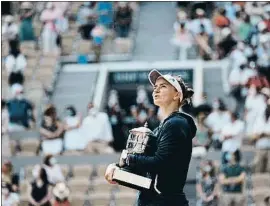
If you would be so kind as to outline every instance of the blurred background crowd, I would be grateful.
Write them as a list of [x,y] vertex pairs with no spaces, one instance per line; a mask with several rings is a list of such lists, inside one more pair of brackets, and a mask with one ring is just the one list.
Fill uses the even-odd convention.
[[[73,157],[112,155],[124,149],[130,129],[142,126],[147,121],[148,127],[152,130],[159,126],[161,120],[158,109],[154,105],[149,91],[143,86],[139,85],[134,92],[135,99],[130,103],[129,99],[120,99],[118,91],[112,88],[108,89],[106,106],[100,110],[91,100],[81,109],[65,101],[64,110],[59,111],[54,103],[47,100],[53,95],[57,75],[56,65],[61,65],[62,58],[76,54],[76,64],[89,64],[88,55],[93,55],[92,63],[101,63],[103,54],[124,54],[130,52],[135,41],[135,23],[145,19],[137,19],[145,4],[160,4],[154,2],[15,2],[2,4],[2,50],[2,99],[1,103],[2,123],[1,133],[3,162],[2,167],[2,205],[8,206],[23,205],[121,205],[130,205],[135,201],[136,195],[135,191],[119,186],[107,185],[103,178],[106,166],[101,161],[97,164],[87,164],[80,161],[73,165],[59,162],[62,156]],[[270,205],[270,26],[270,4],[266,2],[165,2],[173,5],[175,22],[170,26],[172,30],[171,37],[167,43],[172,45],[175,51],[177,61],[184,61],[190,59],[199,59],[218,62],[226,59],[230,62],[228,76],[229,91],[227,96],[218,96],[213,100],[209,101],[206,93],[201,94],[202,100],[199,105],[186,105],[182,110],[193,116],[198,128],[196,136],[193,140],[193,158],[197,160],[194,182],[191,190],[196,190],[195,195],[188,196],[192,205],[214,206],[219,205],[250,205],[263,206]],[[22,158],[29,159],[29,163],[15,170],[12,160]],[[219,155],[218,161],[207,159],[212,152]],[[30,161],[33,157],[39,157],[37,165]],[[28,138],[32,131],[37,132],[36,138]],[[249,160],[244,158],[246,153],[252,154]],[[227,104],[229,98],[234,104]]]

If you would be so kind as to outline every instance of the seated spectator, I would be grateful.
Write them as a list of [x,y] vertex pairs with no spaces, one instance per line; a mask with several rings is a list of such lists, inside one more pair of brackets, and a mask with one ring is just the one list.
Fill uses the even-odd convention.
[[212,162],[211,161],[207,161],[203,163],[201,168],[200,169],[200,175],[197,176],[196,181],[196,191],[200,199],[197,201],[197,205],[204,206],[217,206],[218,204],[218,193],[217,189],[218,189],[217,179],[215,173],[215,169]]
[[245,102],[245,113],[246,131],[246,135],[251,138],[253,129],[255,125],[256,120],[258,119],[262,119],[266,106],[265,100],[263,95],[259,93],[259,89],[256,89],[255,85],[252,85],[249,89],[248,95]]
[[209,45],[209,35],[206,33],[205,28],[205,27],[202,23],[200,26],[200,31],[196,36],[195,38],[197,43],[199,47],[199,52],[201,57],[205,60],[210,60],[212,58],[213,52]]
[[226,162],[225,157],[226,153],[229,152],[233,152],[241,149],[242,143],[242,141],[244,134],[245,125],[243,121],[239,119],[238,118],[238,114],[236,113],[231,113],[230,115],[231,120],[229,123],[225,124],[221,132],[221,136],[220,140],[222,143],[222,163],[224,163]]
[[6,57],[5,62],[5,67],[9,76],[8,78],[8,82],[10,87],[14,84],[18,84],[23,85],[24,81],[24,76],[23,74],[25,69],[27,65],[27,62],[25,57],[20,51],[17,47],[16,49],[12,50],[11,50],[10,54]]
[[50,200],[51,197],[50,192],[50,187],[47,175],[45,169],[41,167],[38,172],[33,182],[31,182],[28,186],[28,196],[29,206],[34,206],[38,205],[45,206],[49,206],[51,205]]
[[101,50],[102,52],[102,46],[106,36],[106,31],[103,25],[97,25],[92,29],[91,34],[93,41],[93,47],[95,55],[95,62],[100,62]]
[[54,196],[54,200],[52,206],[69,206],[71,205],[69,199],[70,191],[66,184],[62,182],[58,183],[57,183],[53,189],[52,192]]
[[11,89],[12,94],[13,96],[14,97],[7,102],[7,106],[9,114],[9,131],[19,131],[27,129],[31,129],[34,128],[35,121],[33,113],[34,108],[32,104],[28,100],[24,98],[23,90],[22,86],[18,84],[14,84]]
[[147,121],[149,129],[153,131],[155,129],[159,126],[160,122],[160,121],[157,116],[156,111],[154,106],[149,106],[148,110]]
[[223,59],[223,58],[228,56],[236,45],[237,43],[235,39],[233,37],[230,28],[226,27],[221,30],[221,40],[217,45],[217,47],[219,59]]
[[57,52],[57,44],[56,46],[57,35],[55,23],[57,19],[61,16],[61,10],[55,8],[52,2],[47,2],[46,7],[46,9],[42,11],[40,18],[41,22],[44,24],[42,32],[42,40],[43,44],[42,46],[44,55],[52,52],[54,53]]
[[9,43],[9,49],[12,50],[16,50],[14,49],[19,48],[19,40],[18,36],[19,28],[17,23],[15,23],[14,17],[10,15],[9,15],[5,17],[3,26],[2,27],[2,36],[3,40],[7,40]]
[[100,24],[106,28],[109,29],[112,27],[113,19],[113,2],[97,2],[98,21],[98,24]]
[[255,172],[261,173],[268,172],[269,174],[270,170],[270,128],[270,104],[268,104],[263,118],[257,120],[254,127],[253,136],[256,143],[255,148],[256,146],[256,155],[254,159],[255,167]]
[[10,187],[10,192],[14,193],[18,195],[19,191],[19,178],[18,174],[14,173],[13,170],[13,166],[11,162],[9,161],[5,161],[2,166],[2,181]]
[[131,7],[130,7],[128,2],[119,2],[118,5],[118,7],[116,11],[115,18],[115,22],[117,37],[124,38],[128,37],[132,21],[132,11]]
[[106,113],[100,112],[96,109],[92,103],[88,103],[88,116],[84,118],[82,125],[82,131],[87,145],[86,147],[86,151],[92,153],[113,153],[113,150],[110,145],[113,140],[113,137],[112,130],[108,116]]
[[250,20],[250,16],[248,15],[246,15],[243,22],[242,23],[241,25],[240,23],[239,30],[237,32],[237,36],[239,36],[240,40],[243,41],[247,41],[250,34],[252,30],[252,26]]
[[13,193],[12,192],[10,185],[9,185],[4,182],[2,182],[2,188],[1,186],[2,196],[2,205],[5,206],[19,206],[20,201],[19,200],[18,196]]
[[259,38],[260,43],[257,49],[258,63],[259,68],[259,72],[264,75],[265,75],[269,82],[270,80],[270,45],[270,32],[269,34],[265,34],[260,36],[260,40]]
[[204,121],[206,117],[203,113],[201,113],[198,115],[197,122],[197,131],[196,135],[193,139],[193,147],[203,147],[207,150],[209,149],[211,142],[210,133],[208,128],[204,125]]
[[236,158],[236,157],[235,153],[227,153],[226,158],[228,162],[228,163],[222,166],[221,172],[219,176],[219,181],[222,187],[222,193],[220,199],[220,205],[225,206],[231,206],[234,201],[234,205],[244,205],[245,200],[245,196],[243,194],[243,189],[246,174],[245,173],[244,169],[239,163]]
[[204,122],[207,127],[209,128],[211,133],[213,133],[212,137],[210,138],[213,140],[213,144],[214,148],[219,149],[221,148],[220,139],[221,133],[223,126],[229,122],[230,122],[230,115],[228,111],[227,110],[225,105],[221,99],[215,99],[212,106],[213,110],[212,111],[207,117]]
[[20,35],[20,41],[33,41],[35,40],[35,36],[33,28],[33,23],[34,13],[33,4],[30,2],[23,2],[21,5],[20,17],[21,21],[20,28],[19,37]]
[[10,140],[8,134],[9,120],[9,116],[7,108],[6,102],[7,101],[3,100],[1,102],[1,125],[2,145],[2,156],[5,157],[10,157],[11,155]]
[[220,28],[229,27],[230,25],[230,21],[228,17],[226,15],[226,10],[224,8],[220,8],[218,11],[218,15],[215,17],[214,21],[216,26]]
[[[62,35],[67,32],[68,32],[69,26],[68,18],[67,16],[67,12],[66,12],[64,13],[62,14],[64,15],[61,15],[56,19],[55,24],[57,36],[56,41],[57,46],[60,48],[61,54],[62,52]],[[64,3],[63,1],[62,3]]]
[[52,155],[60,154],[63,150],[63,141],[62,136],[64,131],[64,127],[61,122],[57,119],[56,114],[55,108],[53,107],[49,107],[44,111],[43,115],[43,119],[41,124],[40,133],[42,141],[41,146],[41,147],[43,154],[54,154]]
[[81,37],[84,39],[90,39],[92,38],[91,33],[92,29],[96,26],[96,17],[97,15],[94,9],[95,4],[87,2],[84,2],[81,6],[78,11],[77,18],[77,23],[79,26],[79,32],[81,33]]
[[238,33],[240,26],[241,25],[242,25],[244,21],[242,15],[241,16],[242,12],[241,11],[237,11],[235,14],[235,17],[237,18],[233,19],[231,26],[232,32],[236,37],[238,40],[239,38]]
[[234,111],[237,111],[241,116],[243,113],[245,99],[247,95],[247,90],[246,86],[248,82],[249,79],[257,74],[255,70],[248,67],[247,65],[247,61],[244,57],[241,62],[239,61],[231,71],[230,75],[229,73],[229,78],[228,80],[231,88],[231,92],[230,93],[234,98],[236,102],[236,106]]
[[189,28],[193,34],[197,35],[198,34],[201,32],[201,25],[203,25],[205,29],[206,34],[211,38],[213,35],[213,30],[211,20],[206,17],[205,16],[205,11],[199,8],[197,10],[196,8],[196,13],[197,17],[193,20],[192,21]]
[[85,146],[83,138],[80,132],[81,122],[82,124],[82,118],[80,114],[79,113],[78,115],[76,110],[73,106],[69,106],[65,108],[65,112],[64,125],[65,130],[64,139],[64,146],[65,150],[84,150]]
[[[46,155],[44,158],[43,165],[41,166],[45,169],[49,183],[53,185],[59,182],[65,181],[64,176],[60,167],[57,163],[57,159],[52,155]],[[33,174],[38,174],[38,172],[40,169],[40,167],[35,167],[33,171]]]

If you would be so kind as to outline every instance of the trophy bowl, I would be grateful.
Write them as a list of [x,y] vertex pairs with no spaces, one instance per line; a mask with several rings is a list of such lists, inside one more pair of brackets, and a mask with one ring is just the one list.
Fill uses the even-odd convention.
[[149,156],[154,154],[153,149],[155,137],[152,131],[147,127],[147,123],[145,123],[144,127],[135,128],[129,131],[129,135],[127,140],[126,149],[123,151],[119,161],[118,167],[115,170],[113,176],[113,180],[119,184],[130,188],[139,190],[146,189],[150,189],[152,181],[152,179],[148,177],[146,173],[145,174],[132,168],[124,163],[125,161],[125,157],[129,154],[145,155]]

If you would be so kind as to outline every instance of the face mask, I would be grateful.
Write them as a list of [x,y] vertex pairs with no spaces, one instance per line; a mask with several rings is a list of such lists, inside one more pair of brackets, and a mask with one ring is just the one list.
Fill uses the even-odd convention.
[[204,171],[208,173],[211,171],[211,167],[208,165],[207,164],[204,168]]
[[215,109],[218,109],[220,105],[219,106],[219,102],[215,101],[212,106],[214,110]]
[[72,116],[72,112],[70,110],[66,110],[65,113],[66,116]]
[[23,94],[19,94],[15,97],[19,100],[22,100],[23,98]]
[[225,157],[226,160],[229,161],[232,159],[232,154],[231,153],[227,153]]
[[98,112],[96,108],[92,108],[88,110],[88,114],[92,116],[95,116]]
[[249,93],[251,96],[255,96],[256,94],[256,89],[252,87],[252,88],[249,89]]
[[51,158],[49,162],[51,165],[55,165],[57,162],[56,158]]

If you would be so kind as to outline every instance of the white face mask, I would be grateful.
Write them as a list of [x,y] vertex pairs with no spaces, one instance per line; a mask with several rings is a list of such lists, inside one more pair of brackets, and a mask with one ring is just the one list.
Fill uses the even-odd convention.
[[98,112],[98,110],[96,108],[92,108],[88,110],[88,114],[91,116],[95,116]]
[[254,89],[253,87],[249,89],[249,93],[251,96],[255,96],[257,92],[255,88]]
[[16,99],[21,100],[23,99],[23,94],[18,94],[17,96],[16,94]]
[[56,157],[55,159],[54,157],[50,159],[49,162],[51,165],[55,165],[57,162]]
[[219,107],[220,106],[218,101],[215,101],[212,106],[214,110],[215,109],[218,109]]

